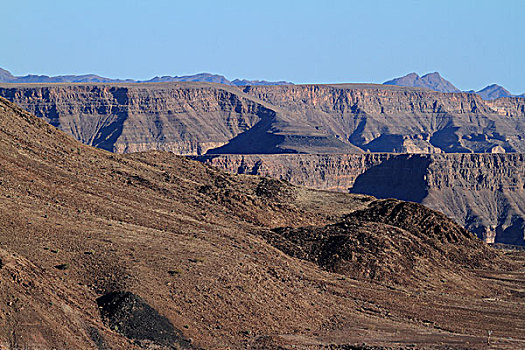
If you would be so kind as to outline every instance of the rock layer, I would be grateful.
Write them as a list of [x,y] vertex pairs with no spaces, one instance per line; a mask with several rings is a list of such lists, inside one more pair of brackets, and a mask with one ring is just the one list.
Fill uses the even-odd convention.
[[370,84],[251,86],[241,88],[209,83],[114,84],[4,84],[0,86],[0,95],[41,117],[85,143],[116,152],[130,152],[148,150],[166,150],[181,154],[199,155],[214,149],[213,153],[358,153],[365,151],[376,152],[415,153],[525,152],[525,99],[505,98],[486,102],[477,95],[466,93],[441,93],[424,89]]
[[422,203],[447,215],[488,242],[497,242],[524,245],[525,211],[525,154],[434,154],[430,155],[406,154],[359,154],[307,155],[296,155],[225,155],[196,157],[201,161],[234,173],[263,175],[285,180],[296,184],[318,189],[367,194],[380,198],[393,198]]

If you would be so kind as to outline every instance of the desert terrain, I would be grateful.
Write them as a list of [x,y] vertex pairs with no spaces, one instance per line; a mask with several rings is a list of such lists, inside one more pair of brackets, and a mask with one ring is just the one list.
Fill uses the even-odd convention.
[[512,349],[525,348],[525,319],[524,312],[525,256],[521,252],[494,250],[448,218],[421,205],[395,200],[377,200],[372,196],[314,190],[263,177],[230,174],[174,154],[154,151],[121,155],[86,146],[10,102],[0,98],[0,345],[9,349],[89,349],[178,348],[387,349],[422,348],[435,349]]

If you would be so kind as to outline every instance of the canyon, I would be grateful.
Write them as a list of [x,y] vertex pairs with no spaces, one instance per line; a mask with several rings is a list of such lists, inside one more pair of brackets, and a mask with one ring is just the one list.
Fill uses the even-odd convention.
[[504,98],[487,101],[472,93],[441,93],[422,88],[410,88],[386,85],[357,84],[257,86],[238,87],[209,83],[178,83],[116,84],[0,84],[0,95],[42,118],[86,144],[119,153],[124,153],[157,149],[185,155],[198,155],[208,153],[351,153],[374,152],[415,153],[480,153],[525,152],[525,98]]
[[190,156],[231,172],[270,176],[313,188],[369,194],[381,198],[390,197],[418,202],[443,212],[488,242],[524,245],[525,205],[523,159],[525,148],[525,98],[502,98],[488,101],[473,93],[442,93],[423,88],[365,84],[255,86],[238,87],[200,82],[182,83],[42,84],[0,84],[0,95],[40,117],[84,143],[116,153],[128,153],[157,150]]
[[524,348],[523,282],[525,278],[523,253],[501,251],[491,248],[444,215],[418,204],[395,200],[381,200],[365,195],[313,190],[270,178],[228,173],[170,152],[153,151],[118,155],[84,144],[0,97],[0,347],[8,349],[247,349],[425,349],[486,348],[489,341],[493,348]]

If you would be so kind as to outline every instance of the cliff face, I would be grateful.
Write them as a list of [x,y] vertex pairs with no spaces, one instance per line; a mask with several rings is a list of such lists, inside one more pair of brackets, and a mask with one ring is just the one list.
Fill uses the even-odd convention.
[[378,198],[396,198],[420,203],[444,213],[488,242],[497,242],[524,245],[525,213],[525,171],[523,154],[434,154],[430,155],[402,154],[356,154],[334,155],[300,155],[227,155],[198,157],[199,160],[231,172],[262,175],[287,180],[293,183],[314,188],[373,195]]
[[1,88],[1,94],[30,112],[45,119],[53,125],[65,131],[84,143],[118,153],[142,151],[153,149],[169,151],[179,154],[203,154],[209,149],[221,146],[239,134],[251,128],[265,115],[272,113],[261,105],[252,102],[226,90],[207,86],[191,85],[181,88],[176,85],[64,85],[42,86],[35,85],[13,88]]
[[452,217],[488,242],[496,242],[525,245],[525,170],[523,154],[491,155],[487,154],[479,155],[470,155],[445,155],[432,156],[432,161],[427,173],[426,181],[429,191],[422,203],[431,207],[438,208],[447,215]]
[[516,98],[485,101],[475,94],[459,93],[447,94],[416,88],[402,88],[389,86],[344,84],[346,85],[313,85],[265,87],[248,87],[243,91],[257,98],[302,116],[306,122],[342,140],[346,140],[364,150],[375,152],[415,153],[492,152],[525,152],[525,144],[522,136],[525,129],[525,100]]
[[41,117],[85,143],[116,152],[131,152],[155,149],[171,151],[180,154],[231,153],[360,153],[364,151],[378,152],[415,153],[525,152],[525,99],[512,98],[484,101],[478,95],[463,93],[445,94],[424,89],[379,85],[346,84],[342,85],[252,86],[241,88],[209,83],[182,83],[114,84],[5,84],[0,87],[0,95]]

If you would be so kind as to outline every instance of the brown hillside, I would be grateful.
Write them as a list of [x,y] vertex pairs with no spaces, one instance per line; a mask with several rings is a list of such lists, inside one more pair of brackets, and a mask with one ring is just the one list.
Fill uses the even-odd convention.
[[[0,347],[10,349],[121,349],[170,347],[221,348],[344,348],[363,343],[380,347],[452,348],[456,347],[485,348],[487,331],[492,330],[491,343],[500,348],[524,348],[523,271],[507,269],[512,256],[503,256],[477,243],[468,235],[461,237],[473,256],[488,253],[494,263],[460,266],[445,253],[417,241],[392,241],[384,256],[397,256],[404,249],[425,249],[435,259],[448,258],[441,264],[429,258],[424,267],[437,275],[426,275],[426,280],[412,281],[402,278],[373,278],[362,264],[351,265],[344,255],[351,251],[369,258],[368,248],[355,249],[349,244],[334,247],[354,276],[298,257],[272,242],[278,231],[347,223],[353,230],[343,230],[350,241],[385,242],[393,237],[418,237],[412,227],[404,227],[398,222],[380,223],[376,217],[351,219],[376,205],[372,197],[309,190],[266,178],[228,174],[172,154],[156,152],[120,156],[83,145],[5,100],[0,98],[0,336]],[[376,260],[377,271],[387,271],[387,261]],[[402,277],[415,273],[408,267],[395,273]],[[413,226],[426,232],[420,221],[412,221]],[[436,226],[445,220],[435,213]],[[397,235],[389,236],[382,229],[386,227]],[[329,251],[334,262],[340,261]],[[443,225],[455,225],[447,220]],[[516,254],[514,260],[524,259]]]

